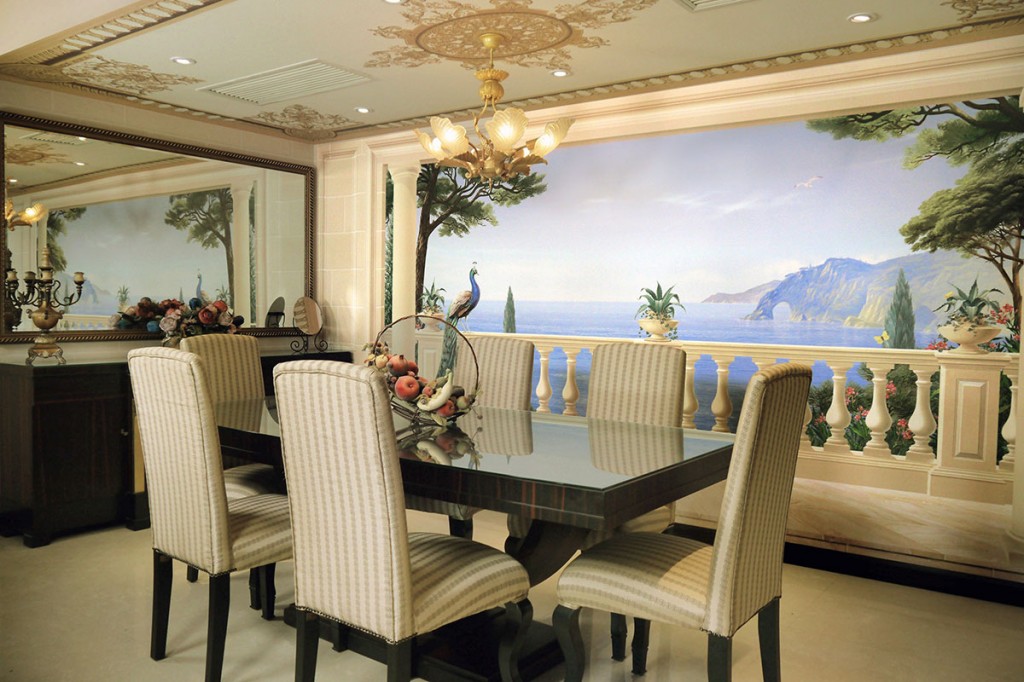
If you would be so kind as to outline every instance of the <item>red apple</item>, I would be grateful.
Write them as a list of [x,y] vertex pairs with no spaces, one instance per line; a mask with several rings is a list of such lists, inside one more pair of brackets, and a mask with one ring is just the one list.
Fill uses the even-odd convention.
[[420,386],[418,381],[413,376],[405,375],[407,376],[398,377],[395,384],[395,393],[400,399],[411,402],[416,399],[420,392]]
[[414,374],[418,374],[418,366],[416,362],[411,359],[407,359],[407,371],[411,372]]

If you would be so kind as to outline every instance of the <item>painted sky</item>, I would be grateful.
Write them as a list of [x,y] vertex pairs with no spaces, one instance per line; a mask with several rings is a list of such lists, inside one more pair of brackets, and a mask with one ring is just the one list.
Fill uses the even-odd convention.
[[512,208],[496,208],[499,226],[475,228],[467,237],[431,238],[425,280],[428,287],[433,279],[451,295],[468,287],[467,274],[472,262],[477,261],[483,299],[503,300],[510,285],[517,300],[633,301],[642,287],[674,284],[684,302],[699,301],[716,292],[739,292],[833,257],[851,257],[874,263],[912,253],[897,231],[936,190],[952,186],[966,170],[936,158],[911,171],[903,167],[903,152],[914,140],[909,137],[883,143],[833,139],[830,135],[810,131],[802,121],[561,148],[539,170],[546,176],[547,192]]
[[143,296],[159,299],[178,296],[181,291],[187,297],[194,295],[198,272],[203,274],[203,289],[213,296],[219,288],[227,285],[227,270],[223,249],[205,249],[193,242],[187,242],[187,234],[164,223],[164,216],[169,206],[168,197],[159,196],[88,206],[82,218],[68,223],[67,233],[59,239],[71,270],[82,270],[96,287],[115,294],[121,285],[128,286],[130,303]]

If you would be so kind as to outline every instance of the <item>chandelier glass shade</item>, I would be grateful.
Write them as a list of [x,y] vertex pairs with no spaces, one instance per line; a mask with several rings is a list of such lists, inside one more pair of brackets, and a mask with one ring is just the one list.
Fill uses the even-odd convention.
[[45,209],[42,204],[37,203],[19,212],[15,211],[11,200],[5,198],[4,207],[4,225],[7,229],[12,230],[16,227],[21,226],[29,226],[40,220],[45,213]]
[[[470,139],[464,126],[453,124],[450,119],[436,116],[430,119],[432,136],[422,131],[415,131],[424,149],[441,165],[463,168],[469,178],[478,177],[489,182],[495,179],[507,180],[517,175],[528,175],[532,165],[546,163],[545,157],[562,142],[575,119],[563,118],[547,124],[539,137],[520,144],[529,123],[522,109],[512,108],[497,110],[496,105],[504,94],[502,83],[509,73],[493,67],[493,49],[502,43],[502,35],[487,32],[480,38],[490,55],[489,66],[476,72],[477,79],[481,81],[480,94],[484,106],[473,117],[473,127],[479,143],[474,144]],[[480,122],[487,114],[489,109],[492,117],[484,124],[485,134],[481,131]]]

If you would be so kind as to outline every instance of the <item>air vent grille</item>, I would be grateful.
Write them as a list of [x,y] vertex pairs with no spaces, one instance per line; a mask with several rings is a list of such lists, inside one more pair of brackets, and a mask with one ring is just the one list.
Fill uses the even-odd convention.
[[255,104],[260,105],[301,98],[306,96],[351,86],[370,81],[368,77],[316,60],[311,60],[273,70],[203,87],[199,89]]

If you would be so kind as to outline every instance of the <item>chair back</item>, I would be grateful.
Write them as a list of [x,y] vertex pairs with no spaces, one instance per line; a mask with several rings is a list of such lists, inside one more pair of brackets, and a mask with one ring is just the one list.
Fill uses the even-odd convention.
[[410,564],[403,488],[388,390],[382,375],[370,367],[314,359],[282,363],[274,369],[274,381],[293,532],[295,603],[301,609],[313,611],[380,636],[390,642],[400,641],[414,634]]
[[214,403],[251,398],[264,398],[265,390],[258,341],[255,337],[235,334],[205,334],[183,338],[179,346],[180,350],[194,353],[203,358],[211,397]]
[[154,549],[215,575],[234,569],[227,525],[227,506],[218,433],[201,359],[194,354],[174,349],[157,347],[132,350],[127,357],[143,452]]
[[723,636],[730,636],[772,599],[781,596],[782,559],[787,518],[812,374],[808,366],[791,363],[773,365],[755,373],[748,384],[738,424],[713,551],[708,604],[704,630]]
[[[507,335],[503,336],[482,336],[471,339],[479,367],[480,394],[477,402],[479,406],[519,410],[529,410],[531,406],[531,397],[534,356],[534,344],[528,340]],[[472,390],[473,375],[472,354],[466,349],[460,349],[454,373],[456,384]]]
[[586,414],[591,418],[624,421],[661,426],[680,426],[682,422],[686,364],[685,352],[677,346],[666,344],[624,342],[598,345],[594,348],[593,353]]

